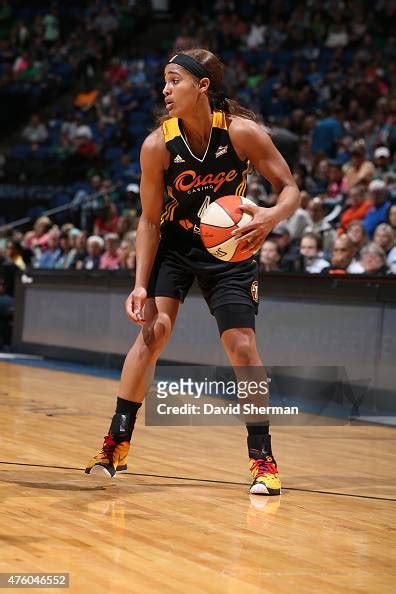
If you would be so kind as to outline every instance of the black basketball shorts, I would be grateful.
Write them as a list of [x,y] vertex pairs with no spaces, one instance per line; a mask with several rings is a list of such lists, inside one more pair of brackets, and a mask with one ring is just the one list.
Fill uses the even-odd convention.
[[211,314],[215,316],[221,333],[226,329],[246,326],[254,328],[254,317],[258,309],[258,266],[256,261],[253,257],[241,262],[224,262],[217,260],[204,249],[189,246],[183,250],[170,245],[162,240],[159,246],[148,285],[148,297],[162,296],[175,298],[183,302],[196,277],[199,287],[209,307]]

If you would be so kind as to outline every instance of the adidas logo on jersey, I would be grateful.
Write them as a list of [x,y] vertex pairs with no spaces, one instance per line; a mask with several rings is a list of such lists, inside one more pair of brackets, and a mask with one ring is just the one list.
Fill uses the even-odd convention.
[[217,150],[216,149],[215,157],[217,158],[227,153],[228,149],[228,145],[224,145],[226,146],[219,146]]
[[174,159],[174,163],[185,163],[185,160],[178,154]]

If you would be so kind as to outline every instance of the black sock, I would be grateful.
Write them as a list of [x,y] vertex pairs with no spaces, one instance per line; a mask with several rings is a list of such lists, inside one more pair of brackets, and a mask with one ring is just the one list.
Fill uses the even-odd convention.
[[250,457],[256,458],[259,454],[267,454],[272,455],[271,442],[271,437],[269,434],[269,422],[260,424],[247,424],[246,426],[248,434],[247,440],[247,444]]
[[116,411],[112,419],[109,432],[115,442],[119,443],[123,441],[130,441],[131,439],[135,424],[137,413],[142,404],[142,403],[130,401],[119,397],[117,399]]
[[136,417],[137,412],[141,406],[143,404],[139,402],[136,402],[124,399],[120,397],[117,397],[117,401],[115,413],[120,413],[124,414],[129,413],[134,413]]
[[269,422],[264,422],[260,424],[254,423],[247,423],[246,426],[247,431],[249,436],[254,435],[268,435],[269,433]]

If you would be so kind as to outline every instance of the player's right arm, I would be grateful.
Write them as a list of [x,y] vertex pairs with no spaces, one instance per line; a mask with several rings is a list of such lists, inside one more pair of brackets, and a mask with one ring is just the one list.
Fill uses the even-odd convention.
[[147,297],[147,286],[160,239],[160,224],[164,195],[164,172],[168,155],[161,129],[157,129],[147,137],[142,146],[140,157],[142,175],[141,176],[140,192],[142,211],[137,230],[136,243],[136,269],[135,286],[132,292],[126,300],[126,311],[129,319],[138,324],[144,323],[144,307]]

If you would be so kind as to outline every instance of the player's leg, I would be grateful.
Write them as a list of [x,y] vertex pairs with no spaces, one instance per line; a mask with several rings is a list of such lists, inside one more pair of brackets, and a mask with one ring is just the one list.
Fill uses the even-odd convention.
[[180,303],[178,299],[167,297],[156,297],[147,300],[145,307],[146,322],[133,345],[125,358],[120,381],[119,396],[126,400],[141,403],[151,382],[157,360],[169,339],[175,323]]
[[178,299],[166,297],[155,297],[147,300],[145,307],[145,314],[146,322],[142,328],[135,342],[126,356],[122,372],[115,413],[111,421],[108,433],[105,437],[101,451],[89,461],[85,471],[88,474],[102,473],[108,476],[114,476],[116,472],[125,472],[127,468],[126,460],[138,411],[152,381],[156,363],[170,336],[176,319],[180,303]]
[[[257,350],[255,333],[253,327],[237,327],[243,324],[249,324],[246,310],[243,314],[244,305],[226,306],[215,309],[215,314],[218,324],[222,345],[235,372],[237,381],[242,382],[244,386],[254,386],[254,393],[244,401],[253,407],[268,406],[268,390],[261,394],[256,394],[256,386],[260,386],[264,382],[268,388],[266,373]],[[274,495],[279,495],[281,491],[281,486],[276,462],[273,456],[268,418],[253,412],[245,420],[248,435],[247,439],[248,453],[250,461],[249,467],[252,474],[253,480],[250,490],[251,494]],[[254,309],[251,313],[251,326],[254,322]],[[243,316],[238,317],[238,311],[242,309]],[[228,326],[237,326],[235,327],[227,327],[227,318],[229,322]]]
[[[266,382],[267,378],[260,356],[257,351],[255,331],[255,319],[258,303],[258,269],[256,260],[252,259],[234,264],[218,262],[206,265],[198,280],[211,312],[216,318],[223,347],[234,370],[238,381],[259,381]],[[260,415],[250,415],[244,418],[247,429],[248,452],[253,480],[250,493],[261,493],[267,495],[276,495],[280,493],[280,482],[275,461],[272,456],[268,417]],[[264,406],[268,404],[268,393],[258,402],[258,397],[250,398],[250,402]]]
[[169,246],[162,242],[158,249],[147,289],[148,298],[144,309],[146,321],[137,339],[126,357],[122,373],[115,413],[111,422],[109,432],[105,438],[102,450],[87,464],[86,474],[98,472],[113,476],[118,472],[127,470],[126,460],[137,414],[153,377],[156,362],[169,338],[175,322],[180,304],[184,299],[193,281],[194,276],[176,252]]

